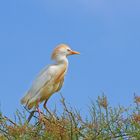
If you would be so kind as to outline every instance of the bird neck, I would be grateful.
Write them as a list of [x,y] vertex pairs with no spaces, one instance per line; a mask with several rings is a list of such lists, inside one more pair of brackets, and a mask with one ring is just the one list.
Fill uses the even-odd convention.
[[68,66],[68,60],[66,56],[57,56],[55,60],[57,64],[63,64]]

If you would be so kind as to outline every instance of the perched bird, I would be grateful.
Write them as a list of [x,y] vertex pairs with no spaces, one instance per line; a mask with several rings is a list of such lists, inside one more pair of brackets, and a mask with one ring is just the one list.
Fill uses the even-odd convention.
[[44,107],[46,107],[47,100],[48,100],[53,93],[58,92],[61,88],[63,84],[64,80],[64,77],[67,71],[68,67],[68,61],[67,56],[75,54],[79,54],[81,53],[71,50],[71,49],[68,45],[64,44],[59,44],[54,50],[51,57],[55,62],[55,64],[50,65],[44,68],[37,77],[33,83],[31,87],[24,97],[21,100],[21,104],[25,104],[28,109],[30,109],[34,107],[36,108],[38,105],[40,103],[44,101]]

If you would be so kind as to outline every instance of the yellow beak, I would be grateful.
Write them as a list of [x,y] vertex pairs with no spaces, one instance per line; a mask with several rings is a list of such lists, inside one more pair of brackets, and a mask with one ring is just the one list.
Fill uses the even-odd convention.
[[71,55],[77,54],[81,54],[79,52],[75,51],[71,51]]

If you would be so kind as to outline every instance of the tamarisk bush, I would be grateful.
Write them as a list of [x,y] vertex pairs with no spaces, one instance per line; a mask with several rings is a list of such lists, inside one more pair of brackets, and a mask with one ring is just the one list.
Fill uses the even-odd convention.
[[96,102],[91,102],[88,118],[83,118],[80,114],[80,112],[70,106],[68,106],[63,96],[61,99],[62,107],[63,107],[63,111],[61,115],[58,115],[56,109],[52,112],[45,110],[39,114],[36,110],[31,112],[25,108],[21,111],[17,110],[15,114],[15,119],[13,120],[7,117],[0,111],[0,140],[32,140],[30,139],[37,140],[140,140],[140,97],[135,95],[134,96],[134,105],[127,108],[121,106],[115,107],[111,107],[106,96],[102,94],[102,96],[98,98]]

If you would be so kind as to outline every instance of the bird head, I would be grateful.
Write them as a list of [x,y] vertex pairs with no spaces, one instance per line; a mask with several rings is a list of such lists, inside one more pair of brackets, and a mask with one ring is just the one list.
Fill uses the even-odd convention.
[[61,44],[57,46],[54,50],[52,54],[52,57],[50,57],[54,60],[60,59],[61,58],[65,58],[70,55],[79,54],[81,54],[79,52],[75,51],[72,50],[68,45],[64,44]]

